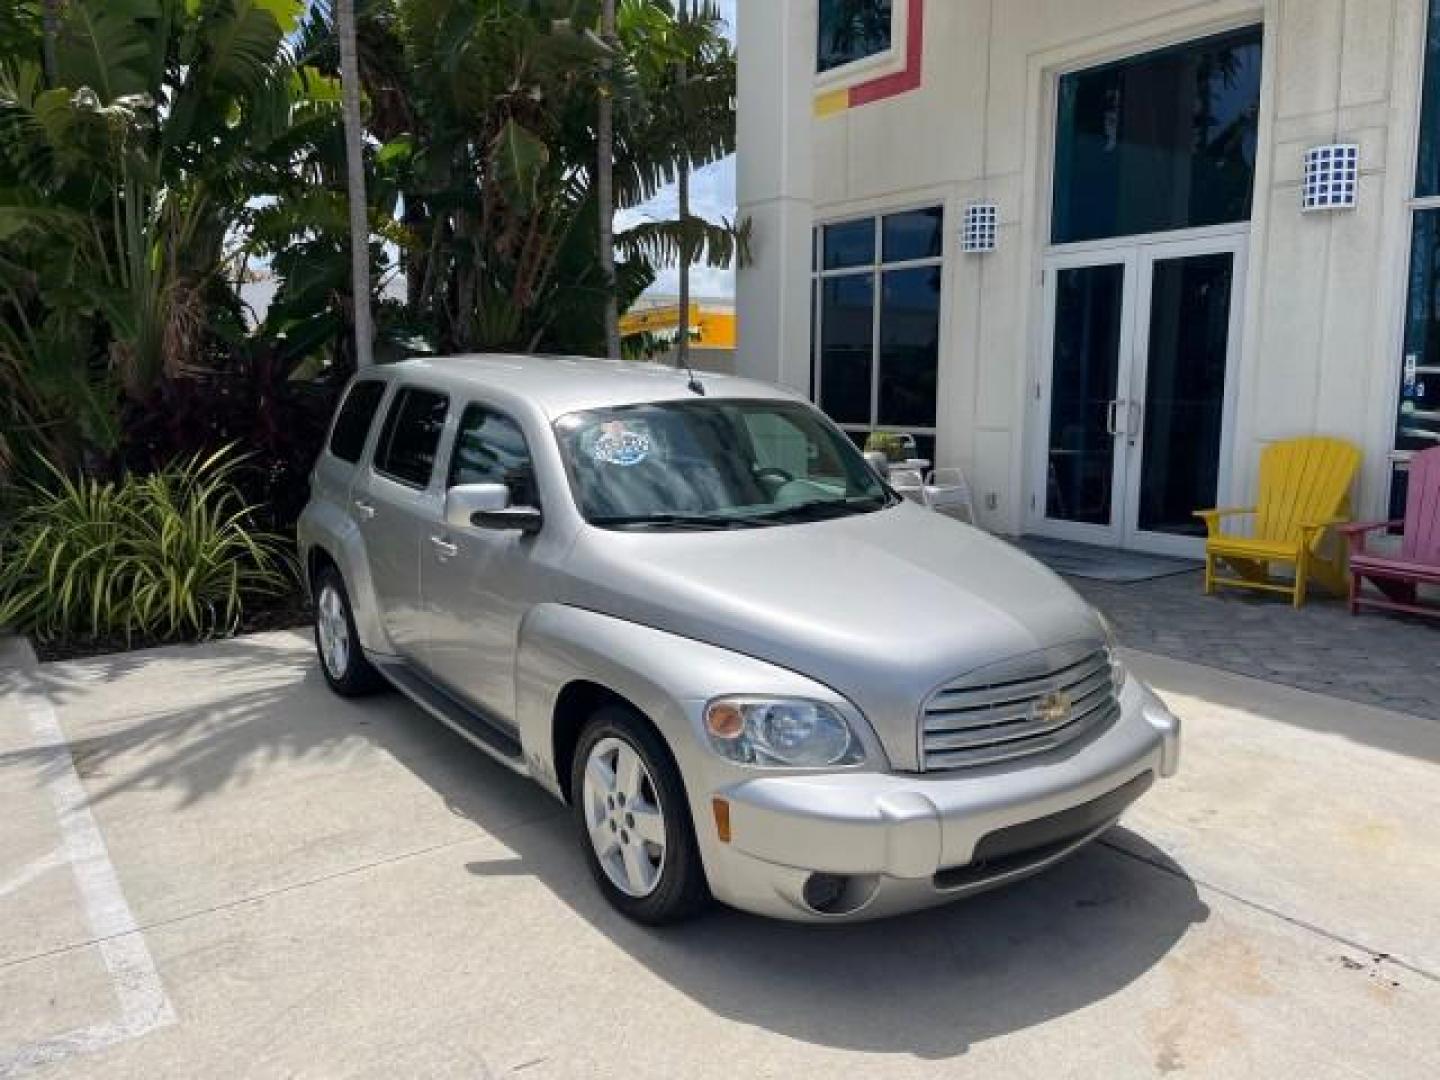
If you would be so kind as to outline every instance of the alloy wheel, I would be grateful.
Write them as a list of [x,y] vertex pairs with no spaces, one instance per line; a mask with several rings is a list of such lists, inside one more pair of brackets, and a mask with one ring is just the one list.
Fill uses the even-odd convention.
[[344,602],[337,589],[328,584],[321,591],[317,604],[317,631],[321,655],[328,671],[333,678],[344,679],[349,666],[350,654],[350,637]]
[[611,883],[629,897],[646,898],[657,888],[665,867],[666,837],[664,814],[653,778],[636,749],[621,739],[609,736],[596,743],[587,757],[582,791],[584,819],[597,859]]

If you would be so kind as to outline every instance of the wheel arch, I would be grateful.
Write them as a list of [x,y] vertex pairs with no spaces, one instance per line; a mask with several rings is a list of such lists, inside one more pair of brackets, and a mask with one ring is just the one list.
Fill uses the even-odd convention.
[[551,756],[561,798],[568,803],[572,801],[568,780],[582,732],[591,718],[606,707],[622,708],[632,713],[655,733],[665,747],[670,749],[665,735],[641,707],[622,694],[599,682],[590,679],[578,678],[566,684],[557,695],[551,719]]
[[388,653],[393,652],[381,621],[362,533],[353,521],[329,500],[317,500],[310,503],[301,519],[298,536],[307,588],[313,600],[316,578],[324,567],[331,566],[339,573],[347,591],[361,644],[369,653]]

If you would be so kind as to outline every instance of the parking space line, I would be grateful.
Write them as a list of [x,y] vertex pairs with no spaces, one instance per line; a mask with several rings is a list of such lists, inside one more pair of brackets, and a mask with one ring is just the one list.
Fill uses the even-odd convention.
[[[92,1054],[175,1022],[176,1017],[152,957],[123,892],[52,704],[33,680],[34,660],[30,653],[17,690],[22,715],[27,718],[40,760],[40,774],[59,826],[61,860],[71,867],[87,922],[113,986],[119,1008],[119,1017],[11,1048],[0,1048],[0,1078],[14,1078],[41,1066],[81,1054]],[[33,864],[24,871],[44,872]]]

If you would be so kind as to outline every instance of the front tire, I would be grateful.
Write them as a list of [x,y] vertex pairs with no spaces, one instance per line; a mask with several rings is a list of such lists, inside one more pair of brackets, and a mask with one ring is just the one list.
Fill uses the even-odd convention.
[[571,769],[571,800],[581,845],[596,881],[608,901],[625,916],[653,927],[692,918],[708,904],[709,894],[683,785],[669,748],[647,722],[630,709],[611,705],[598,711],[583,730]]
[[315,639],[322,672],[330,688],[341,697],[361,697],[376,693],[384,687],[383,679],[366,658],[361,647],[349,598],[342,577],[336,568],[327,566],[318,575],[315,594]]

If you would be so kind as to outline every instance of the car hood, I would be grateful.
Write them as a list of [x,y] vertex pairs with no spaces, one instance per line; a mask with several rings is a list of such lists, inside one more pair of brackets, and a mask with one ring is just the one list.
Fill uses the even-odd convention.
[[1060,578],[1015,548],[978,530],[907,503],[881,512],[817,523],[719,532],[632,532],[583,529],[571,556],[562,601],[755,657],[821,682],[852,701],[867,716],[896,769],[917,768],[917,724],[920,707],[937,688],[976,669],[1043,649],[1104,636],[1094,612]]

